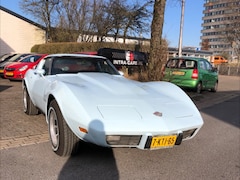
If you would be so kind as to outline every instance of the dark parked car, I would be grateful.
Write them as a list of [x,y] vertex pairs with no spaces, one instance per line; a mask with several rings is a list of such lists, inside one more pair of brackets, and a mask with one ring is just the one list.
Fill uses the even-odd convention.
[[18,54],[7,53],[9,54],[5,54],[0,57],[0,64],[8,60],[14,56]]
[[109,48],[102,48],[98,50],[97,55],[99,55],[108,58],[116,67],[121,66],[133,66],[146,65],[148,62],[148,56],[147,54],[143,52],[126,50]]

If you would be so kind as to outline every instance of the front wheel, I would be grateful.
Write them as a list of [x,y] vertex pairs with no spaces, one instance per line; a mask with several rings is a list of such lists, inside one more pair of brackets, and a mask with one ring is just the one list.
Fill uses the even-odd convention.
[[60,156],[68,156],[76,153],[78,149],[79,139],[75,136],[66,123],[61,112],[56,100],[53,100],[50,104],[48,111],[48,126],[50,137],[50,139],[52,146],[53,151]]
[[24,112],[28,115],[36,115],[38,114],[38,110],[34,105],[28,93],[26,86],[24,86],[23,91],[23,104]]

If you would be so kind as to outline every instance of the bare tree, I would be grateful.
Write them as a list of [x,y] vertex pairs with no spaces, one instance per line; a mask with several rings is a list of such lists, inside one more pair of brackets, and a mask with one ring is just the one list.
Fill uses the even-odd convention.
[[162,31],[164,19],[164,14],[165,10],[166,0],[155,0],[154,6],[153,17],[151,28],[151,32],[150,51],[149,61],[148,70],[148,79],[151,80],[160,80],[161,78],[161,71],[162,63],[166,58],[166,50],[166,46],[165,41],[162,40]]
[[148,7],[153,5],[153,1],[147,1],[142,5],[141,5],[137,3],[136,4],[131,6],[127,6],[125,12],[125,16],[123,28],[123,31],[124,43],[127,36],[127,33],[131,33],[132,32],[137,34],[138,37],[140,33],[140,37],[143,33],[150,31],[150,27],[148,23],[148,20],[152,17],[152,13],[149,12]]
[[[224,40],[229,44],[229,47],[232,51],[232,56],[231,58],[233,59],[238,57],[238,60],[240,60],[240,8],[239,10],[240,5],[240,1],[238,0],[229,0],[229,1],[227,4],[228,7],[225,11],[226,15],[225,19],[226,19],[225,27],[223,32],[224,36]],[[231,14],[231,16],[230,16],[227,14]]]
[[55,8],[59,3],[59,0],[21,0],[19,4],[20,4],[20,6],[26,13],[30,14],[41,23],[44,23],[45,27],[46,25],[48,39],[50,39],[51,41],[52,35],[52,19]]
[[201,50],[209,50],[209,40],[207,39],[203,39],[201,45]]
[[118,36],[121,34],[124,24],[124,20],[126,19],[126,15],[127,11],[125,4],[126,4],[126,0],[113,0],[111,1],[110,1],[106,4],[105,5],[106,12],[109,16],[109,20],[111,24],[111,26],[109,29],[109,34],[113,34],[114,38],[115,42],[116,41]]
[[105,36],[114,35],[115,39],[120,36],[126,37],[132,34],[146,31],[148,28],[147,19],[150,18],[150,14],[146,11],[150,1],[141,5],[137,3],[131,5],[133,6],[128,6],[129,1],[125,0],[55,0],[21,0],[20,5],[23,10],[34,17],[39,22],[46,26],[48,37],[51,41],[76,41],[79,34],[84,41],[91,41],[94,34],[97,35],[99,41],[103,41]]
[[84,30],[85,30],[89,23],[87,23],[90,19],[88,16],[90,9],[90,2],[87,0],[77,1],[79,0],[61,0],[61,2],[58,7],[57,10],[58,17],[59,20],[56,26],[55,31],[55,41],[67,41],[65,42],[72,41],[76,41],[76,40],[80,34],[83,34]]
[[93,9],[93,15],[91,23],[92,23],[93,27],[93,33],[96,33],[98,37],[99,41],[103,41],[105,36],[109,33],[112,28],[113,24],[112,23],[112,19],[111,14],[108,13],[108,4],[111,4],[102,0],[94,0]]

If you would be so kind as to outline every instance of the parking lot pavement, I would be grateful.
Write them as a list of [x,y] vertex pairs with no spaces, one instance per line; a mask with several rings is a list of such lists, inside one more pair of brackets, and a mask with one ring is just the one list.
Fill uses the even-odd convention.
[[205,91],[203,91],[200,95],[193,92],[187,92],[188,94],[192,99],[200,111],[202,110],[200,109],[206,108],[213,105],[218,104],[233,98],[239,96],[240,94],[240,76],[226,76],[220,75],[219,77],[218,90],[216,93]]
[[[21,82],[10,81],[6,79],[0,79],[0,149],[6,149],[14,147],[24,146],[32,144],[36,144],[49,141],[47,125],[45,119],[45,118],[42,114],[35,116],[28,116],[23,112],[22,99],[22,89]],[[206,91],[199,95],[194,92],[187,92],[194,102],[199,109],[200,110],[209,106],[223,102],[234,97],[239,96],[240,86],[240,77],[226,76],[219,76],[219,91],[216,93],[212,93]]]
[[0,79],[0,149],[5,149],[13,147],[25,146],[26,145],[39,143],[48,141],[48,132],[46,123],[45,119],[43,115],[33,116],[28,116],[23,112],[22,99],[22,91],[21,82],[13,82],[6,79]]

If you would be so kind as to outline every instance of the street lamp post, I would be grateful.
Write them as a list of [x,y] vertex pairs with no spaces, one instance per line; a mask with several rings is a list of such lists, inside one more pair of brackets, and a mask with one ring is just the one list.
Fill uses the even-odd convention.
[[180,27],[179,41],[178,50],[178,55],[179,57],[182,56],[182,38],[183,30],[184,18],[184,14],[185,0],[182,0],[181,16]]

